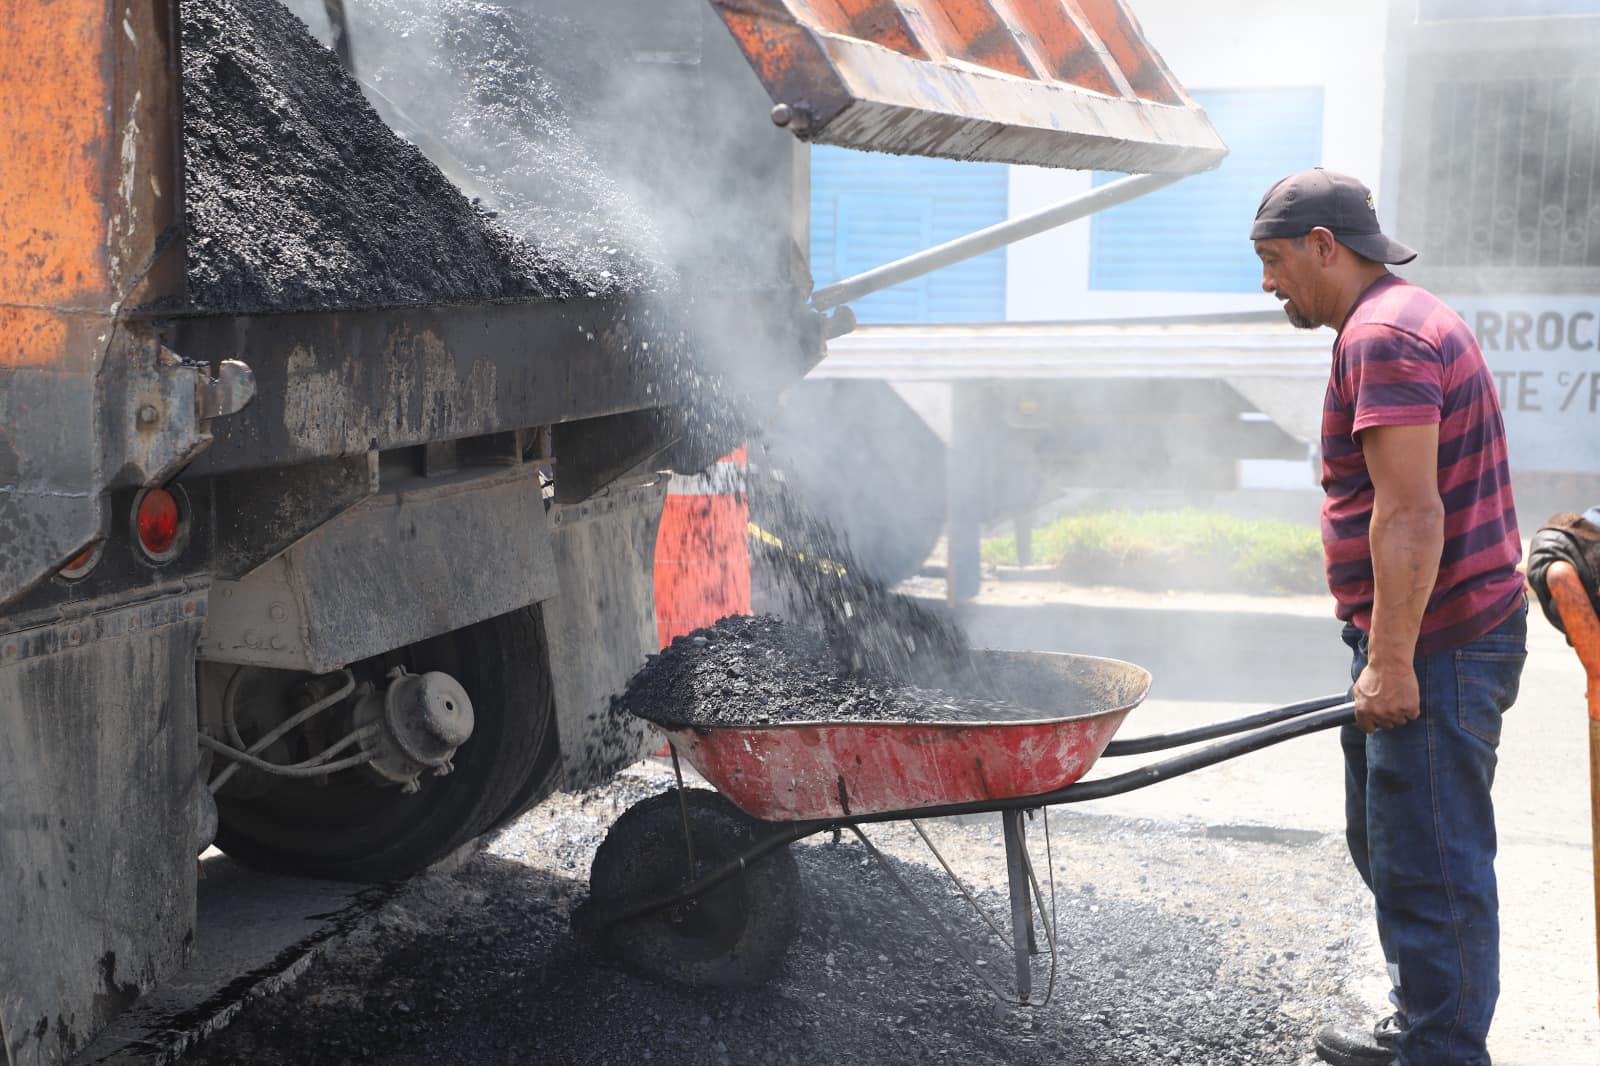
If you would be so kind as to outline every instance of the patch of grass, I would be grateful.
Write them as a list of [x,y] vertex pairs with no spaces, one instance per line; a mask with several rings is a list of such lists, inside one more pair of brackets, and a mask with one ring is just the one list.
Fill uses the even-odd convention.
[[[1123,585],[1136,588],[1285,593],[1314,593],[1326,590],[1319,532],[1282,521],[1243,519],[1219,513],[1185,509],[1153,512],[1110,511],[1061,516],[1033,531],[1034,563],[1056,566],[1064,579],[1087,583]],[[988,538],[982,545],[983,560],[997,565],[1017,563],[1015,536]]]

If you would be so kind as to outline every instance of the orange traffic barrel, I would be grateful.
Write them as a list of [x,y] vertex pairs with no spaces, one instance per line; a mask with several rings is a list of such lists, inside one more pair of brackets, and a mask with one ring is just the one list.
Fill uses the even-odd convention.
[[699,476],[674,476],[669,486],[656,546],[654,582],[659,643],[664,647],[676,637],[712,624],[729,614],[749,614],[751,591],[750,559],[747,541],[749,509],[744,490],[745,450],[739,449]]

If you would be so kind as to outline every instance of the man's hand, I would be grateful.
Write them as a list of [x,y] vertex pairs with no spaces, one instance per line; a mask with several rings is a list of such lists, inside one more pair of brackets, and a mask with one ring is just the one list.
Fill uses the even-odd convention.
[[1412,662],[1402,662],[1391,665],[1381,665],[1369,661],[1354,685],[1356,724],[1364,732],[1370,734],[1378,730],[1398,728],[1420,716],[1419,684]]

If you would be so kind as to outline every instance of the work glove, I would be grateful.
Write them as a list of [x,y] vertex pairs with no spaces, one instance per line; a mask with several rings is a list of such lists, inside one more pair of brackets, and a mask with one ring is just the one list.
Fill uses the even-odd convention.
[[1592,607],[1600,616],[1600,505],[1581,515],[1568,512],[1554,515],[1537,531],[1531,542],[1528,563],[1528,579],[1536,594],[1546,617],[1557,630],[1565,632],[1559,613],[1549,594],[1547,570],[1557,561],[1566,561],[1574,567],[1590,597]]

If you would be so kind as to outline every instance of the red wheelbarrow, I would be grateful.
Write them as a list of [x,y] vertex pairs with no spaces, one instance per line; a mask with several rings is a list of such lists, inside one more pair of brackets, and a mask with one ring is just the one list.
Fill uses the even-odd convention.
[[[1354,721],[1354,708],[1344,693],[1166,735],[1114,741],[1113,734],[1147,695],[1152,677],[1138,666],[1115,660],[1068,654],[975,651],[973,666],[990,691],[1019,709],[1014,717],[982,722],[796,722],[743,726],[657,726],[669,740],[675,770],[686,759],[718,791],[679,787],[633,806],[613,825],[591,868],[591,899],[579,918],[616,956],[653,975],[701,985],[749,985],[766,980],[781,964],[798,925],[799,873],[787,846],[816,833],[850,831],[1001,1001],[1030,1003],[1032,994],[1029,955],[1037,951],[1036,906],[1055,965],[1055,932],[1026,843],[1023,819],[1029,811],[1124,793],[1285,741]],[[1011,894],[1011,936],[979,911],[1016,957],[1015,993],[1001,989],[908,887],[860,830],[866,824],[909,819],[932,849],[916,818],[1001,813]],[[1220,742],[1113,776],[1081,781],[1100,758],[1142,754],[1209,741]],[[935,849],[935,856],[975,908],[976,902]]]

